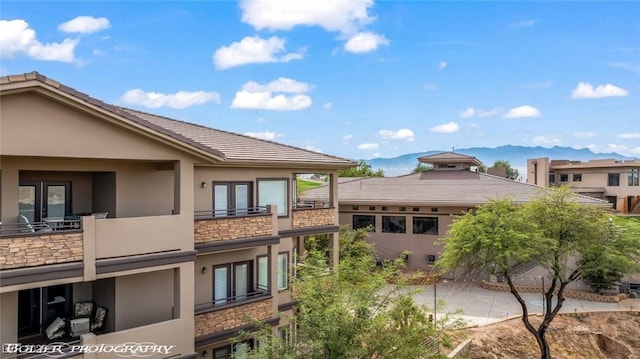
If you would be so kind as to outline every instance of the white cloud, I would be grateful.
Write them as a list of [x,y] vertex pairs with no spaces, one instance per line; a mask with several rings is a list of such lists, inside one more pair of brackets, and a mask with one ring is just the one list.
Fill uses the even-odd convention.
[[58,26],[58,30],[68,33],[80,33],[87,34],[92,33],[106,29],[110,28],[111,25],[108,19],[104,17],[96,18],[89,16],[79,16],[71,20],[63,23]]
[[640,139],[640,132],[636,132],[634,133],[625,133],[617,135],[618,138],[625,139]]
[[388,46],[390,41],[383,36],[370,32],[361,32],[352,36],[344,45],[345,51],[353,53],[364,53],[376,50],[379,46],[384,45]]
[[525,105],[510,109],[503,117],[507,119],[526,118],[532,118],[541,116],[541,112],[536,108],[528,105]]
[[604,151],[609,152],[615,152],[623,155],[632,157],[636,157],[640,156],[640,147],[630,147],[626,145],[610,144],[608,144],[606,150]]
[[267,131],[263,132],[250,132],[244,133],[244,135],[260,139],[267,140],[274,140],[279,137],[282,137],[283,135],[278,133]]
[[441,70],[445,69],[447,67],[448,63],[444,61],[440,61],[438,65],[438,69]]
[[261,117],[257,119],[256,122],[259,123],[265,123],[266,121],[267,120]]
[[286,51],[285,46],[286,40],[275,36],[268,39],[263,39],[258,36],[252,37],[248,36],[237,42],[235,42],[228,46],[224,46],[216,50],[213,56],[213,60],[216,68],[222,70],[238,66],[255,63],[286,62],[296,59],[303,59],[305,50],[301,48],[300,52],[281,54]]
[[[251,81],[244,84],[241,91],[236,92],[231,108],[242,109],[257,109],[283,111],[299,110],[307,108],[311,106],[312,102],[311,98],[305,94],[310,88],[309,84],[286,78],[280,78],[265,84],[261,84]],[[293,95],[276,94],[273,93],[293,93]]]
[[623,96],[628,96],[628,91],[614,85],[610,84],[600,85],[595,88],[590,84],[586,83],[580,82],[577,86],[572,92],[572,99],[594,98],[615,97]]
[[307,150],[319,153],[323,153],[324,152],[320,149],[314,146],[311,145],[303,147]]
[[382,155],[378,152],[372,154],[372,158],[380,158],[381,156]]
[[556,135],[550,135],[548,136],[535,136],[532,141],[534,144],[541,145],[560,145],[562,142],[562,136]]
[[401,129],[397,131],[385,130],[380,130],[379,133],[380,136],[385,139],[390,139],[405,140],[409,142],[414,140],[414,133],[412,130],[408,129]]
[[333,106],[334,105],[330,102],[327,102],[323,104],[323,108],[327,110],[332,108]]
[[437,90],[438,86],[436,84],[432,84],[431,83],[423,85],[423,89],[427,91],[433,91]]
[[364,0],[358,1],[342,0],[303,1],[295,0],[244,0],[239,3],[242,10],[242,21],[251,25],[258,30],[267,29],[272,31],[277,30],[289,30],[297,26],[319,26],[327,31],[345,34],[353,34],[363,26],[372,22],[375,18],[368,15],[368,9],[374,5],[373,0]]
[[23,20],[0,20],[0,53],[2,57],[10,58],[21,54],[37,60],[68,62],[73,62],[75,57],[74,52],[79,40],[77,39],[66,39],[59,43],[54,43],[42,44],[36,37],[36,32]]
[[192,92],[180,91],[174,94],[167,94],[152,92],[146,92],[140,89],[133,89],[126,92],[121,98],[122,101],[128,104],[138,105],[150,108],[168,107],[178,109],[180,109],[213,101],[213,102],[220,103],[220,95],[216,92],[210,92],[200,91]]
[[527,19],[529,20],[522,20],[511,24],[511,27],[517,28],[520,27],[531,27],[535,24],[535,20],[531,19]]
[[597,133],[592,131],[585,131],[583,132],[573,132],[572,135],[573,137],[578,138],[591,138],[596,137]]
[[472,107],[469,107],[463,111],[459,114],[461,118],[486,118],[495,116],[499,114],[502,109],[500,108],[496,108],[489,110],[482,110],[476,109]]
[[430,128],[431,133],[432,132],[441,133],[454,133],[459,131],[460,127],[457,123],[452,121],[447,123],[443,124]]
[[348,141],[352,139],[353,137],[353,135],[349,134],[350,135],[346,135],[342,137],[343,142],[344,141]]
[[357,146],[357,148],[361,150],[372,150],[380,148],[378,147],[380,146],[376,143],[364,143]]

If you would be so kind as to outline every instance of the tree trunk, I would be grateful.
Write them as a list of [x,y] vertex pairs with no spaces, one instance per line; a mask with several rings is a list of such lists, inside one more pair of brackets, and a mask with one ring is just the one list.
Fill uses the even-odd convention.
[[549,345],[547,341],[545,333],[539,333],[539,335],[536,335],[536,339],[540,349],[540,358],[543,359],[551,359],[551,357]]

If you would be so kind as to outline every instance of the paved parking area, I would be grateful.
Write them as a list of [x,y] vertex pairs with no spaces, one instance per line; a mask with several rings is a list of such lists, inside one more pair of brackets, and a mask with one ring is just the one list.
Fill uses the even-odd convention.
[[[446,307],[446,311],[452,311],[458,309],[462,310],[461,317],[471,325],[476,324],[480,325],[492,323],[506,318],[523,314],[520,305],[511,293],[492,291],[481,288],[479,284],[473,283],[448,281],[439,283],[435,287],[435,293],[437,300],[444,300]],[[567,298],[560,312],[564,312],[626,309],[621,307],[616,303],[603,303]],[[420,292],[414,298],[419,303],[424,304],[432,308],[434,304],[434,285],[412,287]],[[522,297],[527,302],[529,313],[542,313],[542,295],[533,293],[523,293]]]

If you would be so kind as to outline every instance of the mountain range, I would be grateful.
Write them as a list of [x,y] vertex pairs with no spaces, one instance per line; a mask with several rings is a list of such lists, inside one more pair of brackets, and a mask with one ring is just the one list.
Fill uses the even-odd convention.
[[[488,167],[492,166],[496,160],[504,160],[509,161],[511,167],[517,169],[521,175],[526,174],[526,167],[527,159],[546,157],[553,160],[562,160],[560,159],[586,161],[592,159],[597,159],[612,158],[620,160],[633,159],[616,153],[595,153],[587,148],[579,149],[568,147],[556,146],[548,148],[538,146],[534,147],[509,145],[505,145],[493,148],[483,147],[476,147],[461,149],[453,149],[454,152],[472,156],[475,157]],[[438,153],[448,151],[446,150],[430,150],[430,151],[406,154],[391,158],[377,158],[369,160],[365,160],[374,170],[383,169],[385,176],[396,176],[411,173],[418,163],[417,158]]]

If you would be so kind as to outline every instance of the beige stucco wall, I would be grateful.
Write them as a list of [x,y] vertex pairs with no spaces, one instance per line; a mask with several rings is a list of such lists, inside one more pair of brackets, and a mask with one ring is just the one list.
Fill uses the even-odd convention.
[[[407,265],[412,268],[429,270],[430,266],[427,262],[427,254],[435,254],[437,259],[442,247],[434,244],[439,238],[444,237],[453,219],[452,214],[457,214],[468,208],[419,206],[419,212],[413,212],[414,206],[406,206],[406,211],[400,213],[399,206],[386,206],[388,211],[380,212],[381,205],[377,205],[375,211],[368,211],[368,205],[358,205],[359,211],[354,211],[351,205],[341,202],[339,220],[341,225],[347,225],[351,228],[353,215],[376,215],[376,231],[368,234],[367,241],[374,244],[378,256],[381,260],[398,258],[403,251],[408,250],[412,252]],[[426,217],[438,217],[438,235],[412,234],[413,216]],[[406,234],[394,233],[382,233],[382,216],[406,216]],[[437,208],[438,212],[432,212],[432,208]]]
[[116,330],[123,330],[168,320],[173,319],[174,295],[174,285],[173,270],[163,270],[132,275],[121,276],[116,278],[116,283],[115,287],[116,293],[116,307],[115,318]]
[[17,312],[18,305],[18,291],[6,293],[0,294],[0,343],[17,343],[18,311]]

